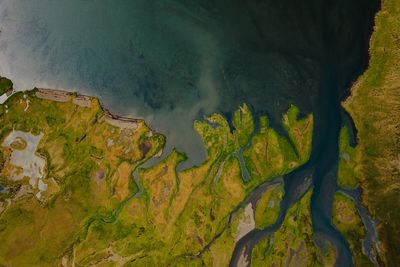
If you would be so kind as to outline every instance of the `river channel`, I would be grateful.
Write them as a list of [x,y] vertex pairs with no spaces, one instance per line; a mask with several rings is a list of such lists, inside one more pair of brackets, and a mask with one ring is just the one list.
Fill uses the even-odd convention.
[[[368,48],[375,14],[379,8],[379,0],[285,0],[279,1],[265,0],[233,1],[189,0],[137,0],[133,1],[97,0],[72,0],[66,1],[44,0],[0,0],[0,74],[13,80],[17,90],[31,89],[35,86],[65,89],[97,96],[115,114],[144,118],[155,129],[168,137],[165,151],[171,151],[172,147],[187,153],[190,158],[179,168],[186,168],[204,161],[206,154],[201,140],[193,128],[193,121],[213,112],[219,112],[229,117],[240,104],[247,103],[257,115],[267,114],[274,128],[282,134],[281,117],[291,103],[296,104],[304,115],[310,113],[315,116],[311,157],[305,165],[283,177],[286,192],[278,220],[271,228],[251,231],[237,243],[231,264],[235,265],[239,255],[245,247],[248,255],[256,243],[279,227],[289,207],[298,200],[308,187],[312,186],[311,214],[314,233],[332,242],[337,250],[337,266],[351,266],[352,262],[348,243],[331,224],[332,197],[336,189],[337,168],[339,159],[338,142],[339,131],[348,119],[341,107],[341,101],[349,95],[352,84],[368,65]],[[241,163],[245,180],[251,179]]]

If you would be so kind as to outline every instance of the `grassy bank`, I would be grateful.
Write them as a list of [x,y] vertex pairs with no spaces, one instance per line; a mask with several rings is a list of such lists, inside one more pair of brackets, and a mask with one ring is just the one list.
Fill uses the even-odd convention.
[[[258,207],[240,206],[248,193],[263,182],[291,171],[305,162],[309,156],[311,146],[312,116],[297,119],[298,110],[293,105],[283,116],[282,122],[288,133],[288,137],[281,136],[269,126],[267,117],[261,117],[261,129],[254,133],[254,117],[245,104],[234,113],[232,130],[225,118],[217,113],[195,122],[195,128],[202,138],[208,153],[207,159],[200,165],[178,172],[176,166],[186,159],[186,155],[174,150],[161,161],[148,168],[139,168],[137,174],[145,192],[139,197],[133,198],[138,189],[132,178],[132,172],[161,149],[165,140],[162,136],[151,131],[142,120],[132,129],[122,129],[108,123],[106,115],[96,98],[90,98],[89,102],[76,101],[76,95],[71,94],[60,102],[38,98],[35,91],[15,93],[0,110],[0,142],[14,130],[43,136],[36,152],[47,161],[42,180],[48,187],[39,198],[36,194],[38,187],[29,185],[27,179],[12,181],[13,172],[20,170],[9,161],[14,150],[23,149],[20,142],[1,149],[1,183],[10,189],[1,197],[0,263],[10,266],[52,266],[55,262],[85,266],[96,264],[167,265],[227,265],[230,260],[236,241],[254,227],[264,227],[273,223],[276,219],[284,191],[282,185],[272,187],[257,202]],[[250,174],[247,181],[243,176],[246,171]],[[244,154],[241,160],[238,155],[239,149]]]
[[362,197],[363,203],[368,209],[370,214],[379,221],[378,228],[381,252],[380,259],[386,266],[396,266],[400,261],[400,213],[397,209],[400,205],[400,162],[399,158],[400,148],[400,108],[400,74],[399,70],[400,54],[400,2],[396,0],[382,0],[382,9],[376,16],[375,29],[370,42],[370,58],[369,67],[352,88],[352,95],[344,104],[345,108],[349,111],[355,122],[358,132],[358,144],[357,149],[360,155],[360,167],[357,172],[363,191]]

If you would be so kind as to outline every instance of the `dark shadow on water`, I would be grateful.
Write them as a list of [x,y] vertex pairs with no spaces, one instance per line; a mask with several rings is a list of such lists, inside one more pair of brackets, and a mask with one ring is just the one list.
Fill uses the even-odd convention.
[[[182,168],[202,163],[206,156],[202,142],[193,129],[193,120],[216,111],[230,115],[241,103],[248,103],[256,114],[269,114],[271,125],[282,134],[281,116],[292,103],[297,105],[303,114],[314,113],[315,125],[311,158],[306,166],[285,178],[286,194],[284,202],[287,207],[297,199],[296,192],[311,171],[313,179],[312,216],[314,230],[335,243],[339,250],[338,266],[351,265],[351,257],[347,243],[330,223],[333,193],[336,183],[338,152],[338,137],[343,118],[339,101],[348,95],[351,84],[365,69],[368,63],[368,42],[372,29],[374,16],[379,7],[379,0],[282,0],[214,1],[178,0],[164,1],[144,0],[116,2],[111,0],[97,1],[75,0],[66,1],[18,0],[2,0],[0,4],[0,74],[13,79],[16,88],[23,89],[38,87],[64,88],[98,96],[109,109],[117,114],[142,117],[154,128],[167,136],[167,152],[176,147],[190,156]],[[242,240],[238,246],[247,240],[253,244],[262,237],[253,232]]]
[[[297,104],[303,113],[312,113],[320,86],[323,69],[321,59],[327,53],[334,55],[340,63],[337,75],[339,95],[346,95],[348,84],[360,73],[367,62],[367,41],[376,1],[359,0],[350,2],[313,0],[301,1],[286,0],[278,1],[157,1],[141,0],[117,4],[110,0],[104,0],[101,4],[94,1],[75,0],[60,2],[5,0],[1,2],[0,17],[2,28],[0,39],[0,72],[14,80],[17,88],[26,89],[36,86],[53,87],[77,90],[98,96],[116,114],[144,117],[151,125],[167,135],[170,146],[175,146],[189,154],[191,163],[200,163],[205,157],[200,138],[195,134],[192,126],[193,120],[212,112],[229,113],[245,102],[251,105],[256,112],[270,115],[271,125],[280,130],[281,115],[291,103]],[[333,49],[328,51],[323,36],[326,23],[335,27],[330,31]]]

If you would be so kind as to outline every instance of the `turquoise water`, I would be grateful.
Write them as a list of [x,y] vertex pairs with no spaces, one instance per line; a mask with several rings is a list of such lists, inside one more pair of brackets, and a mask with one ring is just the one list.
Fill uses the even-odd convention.
[[[378,0],[309,0],[299,1],[291,0],[273,1],[269,0],[227,1],[188,0],[184,1],[124,0],[0,0],[0,74],[12,79],[21,91],[35,86],[67,89],[98,96],[105,105],[115,113],[145,118],[152,127],[167,135],[167,150],[174,146],[190,155],[186,166],[200,163],[206,155],[200,139],[193,130],[193,120],[214,112],[221,112],[228,116],[241,103],[248,103],[256,114],[268,114],[274,127],[281,131],[280,117],[292,102],[305,114],[313,111],[315,118],[314,138],[311,159],[304,167],[284,177],[286,194],[283,204],[286,208],[300,197],[295,193],[304,186],[308,176],[313,176],[312,220],[315,233],[332,241],[338,249],[338,266],[351,265],[351,257],[347,242],[330,224],[332,198],[336,187],[338,152],[337,141],[343,114],[339,101],[349,93],[349,86],[365,68],[368,60],[368,42],[372,27],[374,15],[378,7]],[[258,232],[253,232],[241,239],[237,247],[254,244],[271,228]]]
[[[250,104],[255,110],[268,113],[275,122],[279,122],[281,114],[293,102],[300,106],[302,112],[312,111],[312,97],[318,90],[318,78],[320,71],[317,52],[323,48],[317,39],[312,18],[304,18],[285,5],[259,1],[160,1],[138,0],[133,1],[113,0],[71,0],[67,1],[47,0],[2,0],[0,4],[0,73],[13,79],[19,89],[26,89],[36,86],[62,88],[99,96],[105,105],[113,111],[122,115],[131,115],[145,118],[154,127],[167,134],[169,143],[190,154],[191,163],[199,163],[204,157],[201,141],[193,131],[193,119],[215,111],[228,113],[244,102]],[[310,40],[304,38],[304,29],[309,36]]]

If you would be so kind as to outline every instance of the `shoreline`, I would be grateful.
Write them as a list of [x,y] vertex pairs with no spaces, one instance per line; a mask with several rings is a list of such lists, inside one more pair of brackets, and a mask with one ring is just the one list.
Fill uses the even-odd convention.
[[[80,93],[76,91],[69,91],[61,89],[43,88],[38,88],[36,87],[32,89],[20,92],[35,92],[35,97],[46,100],[66,103],[71,102],[77,106],[85,108],[91,108],[93,100],[97,101],[101,109],[104,114],[104,119],[106,123],[112,126],[117,128],[134,130],[138,129],[140,123],[143,123],[149,128],[151,136],[157,134],[165,137],[165,135],[155,130],[147,124],[145,120],[143,119],[121,116],[113,113],[107,108],[104,105],[101,101],[99,97],[91,96]],[[161,159],[163,155],[164,157],[165,146],[163,146],[159,152],[153,158]],[[9,95],[7,99],[13,94],[20,91],[13,90],[12,94]]]
[[[74,105],[79,106],[85,108],[92,108],[92,100],[97,101],[104,115],[104,119],[106,123],[112,126],[117,128],[134,130],[138,129],[140,123],[143,123],[149,128],[151,136],[157,134],[165,137],[165,135],[157,131],[148,125],[144,119],[138,118],[128,117],[122,116],[112,113],[109,109],[104,106],[99,97],[82,94],[76,91],[69,91],[64,89],[42,88],[34,87],[33,89],[23,90],[16,90],[13,88],[0,96],[0,100],[2,100],[1,97],[5,96],[4,101],[0,101],[0,105],[7,105],[6,103],[11,96],[19,92],[24,93],[30,92],[34,93],[34,96],[40,99],[57,102],[64,103],[72,102]],[[165,146],[163,146],[157,155],[154,156],[154,158],[160,158],[164,156]]]
[[137,129],[138,123],[143,122],[150,128],[152,133],[155,134],[155,133],[162,134],[150,127],[143,118],[137,118],[122,116],[114,113],[108,108],[103,104],[99,97],[88,95],[83,94],[77,91],[69,91],[65,89],[43,88],[36,87],[26,90],[16,90],[12,88],[2,95],[0,97],[0,104],[6,105],[7,100],[13,95],[17,93],[34,92],[36,97],[45,100],[58,102],[65,103],[72,101],[76,106],[91,108],[91,100],[97,100],[105,116],[106,122],[113,126],[121,128]]
[[[113,114],[108,108],[104,106],[99,98],[94,96],[85,95],[75,91],[69,91],[60,89],[44,88],[36,88],[36,87],[31,90],[21,92],[27,92],[31,91],[34,92],[36,97],[47,100],[51,101],[62,102],[68,102],[72,101],[75,105],[83,107],[91,107],[91,100],[97,100],[101,108],[104,113],[106,122],[111,125],[117,127],[122,128],[137,129],[138,123],[143,122],[147,125],[144,119],[120,116],[121,115]],[[152,133],[156,133],[156,130],[151,129]]]

